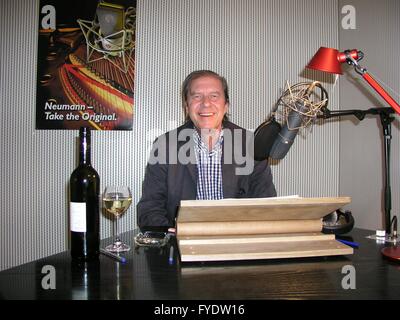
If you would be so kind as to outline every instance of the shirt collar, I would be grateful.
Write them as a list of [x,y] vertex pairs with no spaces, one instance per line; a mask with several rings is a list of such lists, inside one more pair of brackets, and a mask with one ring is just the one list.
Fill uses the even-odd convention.
[[212,154],[220,150],[222,145],[223,139],[223,127],[220,132],[219,137],[212,150],[210,152],[208,149],[208,147],[204,141],[202,140],[198,130],[197,129],[193,130],[193,136],[195,144],[200,150],[204,152],[208,152],[210,154]]

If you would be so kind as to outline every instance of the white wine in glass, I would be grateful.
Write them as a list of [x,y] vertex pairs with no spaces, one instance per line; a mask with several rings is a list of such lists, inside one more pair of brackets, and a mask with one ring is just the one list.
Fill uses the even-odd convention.
[[131,204],[132,200],[132,196],[129,188],[125,186],[107,186],[103,194],[103,204],[105,208],[109,213],[113,214],[115,218],[114,227],[114,243],[106,247],[106,250],[112,252],[122,252],[130,250],[130,246],[122,242],[120,238],[118,225],[119,219],[123,213],[127,211]]

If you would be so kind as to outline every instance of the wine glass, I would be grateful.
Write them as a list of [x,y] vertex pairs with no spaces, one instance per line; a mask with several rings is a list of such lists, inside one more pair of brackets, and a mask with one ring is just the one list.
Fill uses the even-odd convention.
[[119,219],[122,214],[127,211],[132,201],[132,197],[130,189],[126,186],[107,186],[104,191],[102,199],[105,208],[109,213],[113,214],[115,218],[114,225],[114,243],[104,248],[108,251],[113,252],[122,252],[130,250],[130,246],[122,242],[120,238],[118,226]]

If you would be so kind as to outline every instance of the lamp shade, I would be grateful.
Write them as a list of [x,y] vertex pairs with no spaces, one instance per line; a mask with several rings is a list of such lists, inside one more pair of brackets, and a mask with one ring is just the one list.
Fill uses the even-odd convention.
[[316,54],[313,57],[307,66],[307,68],[337,74],[342,74],[341,64],[339,60],[339,51],[332,48],[320,47]]

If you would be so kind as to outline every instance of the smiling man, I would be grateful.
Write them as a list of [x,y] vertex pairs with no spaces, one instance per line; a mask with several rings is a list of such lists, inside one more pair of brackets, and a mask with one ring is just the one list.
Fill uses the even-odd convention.
[[221,133],[223,120],[227,118],[228,106],[229,102],[227,85],[225,79],[209,71],[197,71],[189,75],[186,79],[183,85],[183,98],[186,115],[186,120],[191,120],[210,151],[211,151],[218,139]]
[[143,185],[142,196],[137,206],[139,228],[154,227],[175,227],[177,210],[181,200],[217,200],[225,198],[255,198],[277,196],[271,173],[267,160],[258,162],[253,160],[253,133],[238,126],[229,121],[227,115],[229,107],[229,100],[228,87],[226,80],[215,72],[207,70],[198,70],[188,75],[183,83],[182,92],[183,105],[186,115],[186,120],[184,125],[157,138],[154,144],[146,170]]
[[190,77],[185,80],[183,94],[184,94],[185,110],[188,116],[197,128],[206,129],[212,129],[221,130],[223,119],[228,111],[227,88],[225,84],[225,80],[220,79],[215,76],[205,74],[204,76],[198,77],[203,73],[197,72],[199,73],[192,73]]

